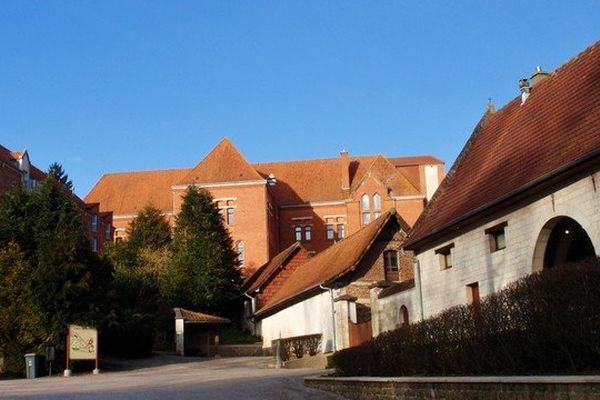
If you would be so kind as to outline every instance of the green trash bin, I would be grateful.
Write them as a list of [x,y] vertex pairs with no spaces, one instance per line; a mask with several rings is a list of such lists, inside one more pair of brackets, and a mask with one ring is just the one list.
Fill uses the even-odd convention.
[[33,353],[25,354],[26,374],[27,379],[33,379],[39,377],[40,365],[40,358],[37,354]]

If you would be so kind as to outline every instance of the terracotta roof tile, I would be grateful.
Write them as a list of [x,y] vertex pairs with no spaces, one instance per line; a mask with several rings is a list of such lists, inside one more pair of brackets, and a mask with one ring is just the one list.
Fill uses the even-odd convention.
[[184,319],[185,322],[192,323],[218,324],[225,324],[231,322],[229,319],[216,316],[194,311],[189,310],[181,308],[174,308],[175,315],[177,319]]
[[498,111],[483,118],[432,200],[413,228],[407,243],[409,248],[431,235],[453,225],[457,221],[468,213],[481,212],[499,198],[514,192],[543,177],[600,149],[600,42],[597,42],[551,74],[532,88],[530,96],[522,106],[520,96]]
[[392,216],[397,218],[403,228],[408,230],[408,225],[398,216],[396,211],[392,209],[377,219],[353,234],[329,247],[309,260],[293,273],[263,308],[258,311],[256,315],[262,315],[285,302],[290,301],[309,290],[316,288],[320,285],[327,285],[354,269]]
[[362,171],[360,179],[355,178],[351,184],[351,190],[354,191],[358,189],[362,181],[368,176],[372,176],[379,180],[383,185],[390,189],[392,195],[416,195],[420,194],[419,190],[393,165],[387,159],[380,155],[377,155],[371,162],[364,172]]
[[152,171],[104,174],[85,199],[86,202],[95,202],[100,203],[100,211],[113,211],[115,215],[136,214],[149,204],[163,211],[172,211],[172,186],[188,173],[190,169],[175,169],[171,170]]
[[208,183],[223,182],[232,182],[263,179],[227,138],[224,138],[212,151],[185,176],[176,184]]
[[244,283],[242,287],[242,290],[247,293],[251,293],[260,288],[263,283],[268,280],[271,275],[279,269],[294,252],[302,247],[299,242],[296,242],[275,256],[270,260],[255,271]]

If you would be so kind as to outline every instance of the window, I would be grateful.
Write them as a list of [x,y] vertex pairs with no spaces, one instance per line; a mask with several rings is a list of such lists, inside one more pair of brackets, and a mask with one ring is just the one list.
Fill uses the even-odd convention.
[[91,228],[92,232],[97,232],[98,222],[98,215],[96,214],[92,214],[91,221]]
[[312,237],[312,226],[308,225],[306,226],[305,227],[305,241],[311,241]]
[[91,249],[93,252],[97,252],[98,250],[98,243],[97,238],[92,238],[91,243]]
[[384,263],[386,272],[398,272],[398,252],[394,250],[389,250],[384,252]]
[[243,241],[239,241],[237,245],[237,248],[239,267],[243,267],[244,266],[245,256],[245,246]]
[[343,224],[338,224],[337,227],[337,233],[338,239],[343,239],[345,236],[345,225]]
[[407,307],[403,305],[400,309],[400,315],[401,325],[402,327],[410,325],[409,324],[409,316]]
[[443,270],[451,268],[453,265],[453,261],[454,243],[445,246],[434,251],[438,255],[440,264],[440,269]]
[[111,226],[110,224],[106,224],[105,229],[105,240],[111,240],[112,238],[112,231]]
[[475,306],[479,305],[480,301],[480,297],[479,288],[478,282],[476,282],[466,286],[467,290],[467,294],[468,302],[471,305],[475,305]]
[[301,226],[297,226],[294,228],[295,236],[295,240],[298,242],[302,241],[302,228]]
[[375,219],[379,217],[381,214],[381,197],[377,192],[373,197],[374,213],[374,217]]
[[326,234],[327,240],[334,240],[334,228],[333,224],[326,224]]
[[226,221],[228,225],[233,225],[234,223],[234,208],[227,208],[227,217]]
[[363,194],[361,198],[361,205],[362,221],[363,225],[365,225],[369,224],[370,220],[370,199],[368,195],[367,194]]
[[496,225],[485,230],[485,234],[487,234],[489,239],[490,252],[498,251],[506,248],[505,226],[506,227],[508,222],[503,222],[503,223]]

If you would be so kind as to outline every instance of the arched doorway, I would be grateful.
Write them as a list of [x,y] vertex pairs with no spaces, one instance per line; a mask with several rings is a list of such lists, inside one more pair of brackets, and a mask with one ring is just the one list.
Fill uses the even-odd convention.
[[570,217],[563,216],[554,218],[546,223],[539,235],[534,254],[533,265],[533,271],[551,268],[567,263],[577,262],[589,257],[595,257],[596,253],[592,243],[587,233],[579,223]]

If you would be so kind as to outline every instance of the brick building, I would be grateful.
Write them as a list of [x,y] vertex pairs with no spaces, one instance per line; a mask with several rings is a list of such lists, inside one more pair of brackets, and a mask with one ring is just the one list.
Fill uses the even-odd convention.
[[399,282],[410,285],[413,281],[412,254],[401,251],[401,246],[410,227],[394,209],[390,209],[368,225],[364,226],[344,240],[334,244],[315,256],[307,259],[307,254],[299,243],[291,246],[257,271],[247,282],[244,289],[247,298],[252,298],[252,309],[245,310],[253,322],[252,328],[263,337],[263,347],[271,347],[274,340],[311,335],[319,335],[321,339],[321,351],[327,352],[357,345],[371,338],[370,286],[382,282]]
[[[27,150],[19,151],[11,151],[0,144],[0,193],[16,188],[24,188],[27,190],[33,190],[41,182],[46,178],[46,174],[41,170],[31,163]],[[73,200],[78,206],[82,213],[83,218],[92,250],[97,251],[101,249],[105,242],[112,240],[113,233],[112,222],[112,212],[101,212],[99,203],[86,203],[76,195],[74,193],[70,193]]]
[[411,288],[374,288],[372,295],[374,307],[373,326],[374,333],[395,327],[405,311],[415,320],[431,317],[452,306],[469,303],[476,304],[480,299],[531,273],[600,254],[600,64],[600,43],[599,41],[553,72],[545,73],[539,67],[529,80],[520,80],[521,94],[497,111],[490,107],[474,131],[453,166],[410,233],[404,248],[416,252],[415,286]]
[[246,273],[250,273],[296,242],[300,242],[305,250],[312,254],[318,253],[337,241],[358,230],[391,208],[395,208],[403,219],[410,224],[414,223],[444,175],[443,162],[431,156],[395,158],[387,158],[381,155],[351,158],[344,150],[339,158],[250,164],[228,139],[224,139],[193,168],[155,171],[104,174],[86,197],[86,201],[100,203],[100,211],[113,212],[113,222],[115,226],[115,241],[125,237],[128,225],[147,204],[161,209],[172,225],[180,208],[183,194],[188,186],[193,185],[209,190],[220,208],[238,251]]

